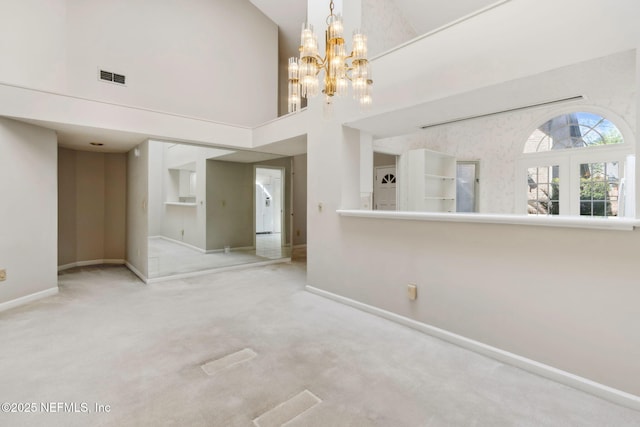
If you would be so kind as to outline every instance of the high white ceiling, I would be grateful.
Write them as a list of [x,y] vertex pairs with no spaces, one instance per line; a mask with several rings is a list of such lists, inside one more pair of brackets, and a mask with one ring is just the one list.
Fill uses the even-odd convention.
[[418,35],[425,34],[438,28],[444,26],[461,18],[495,3],[497,0],[422,0],[418,1],[414,0],[392,0],[403,14],[403,16],[412,27]]
[[[385,0],[385,2],[394,2],[398,9],[417,35],[424,34],[436,29],[495,3],[496,0]],[[300,32],[302,23],[307,19],[307,0],[249,0],[279,27],[279,44],[280,60],[283,64],[287,58],[298,55],[298,48],[300,41]],[[329,1],[326,1],[328,15],[329,9]],[[363,0],[363,6],[367,7],[367,2]]]
[[[30,120],[31,123],[57,131],[60,146],[89,151],[114,152],[126,152],[143,141],[150,138],[163,139],[161,135],[148,135],[91,127]],[[386,0],[393,1],[417,34],[426,33],[456,20],[496,2],[496,0]],[[248,0],[253,4],[279,27],[279,49],[281,60],[285,62],[288,57],[297,55],[301,24],[305,21],[307,13],[307,0]],[[277,155],[294,155],[306,152],[306,139],[303,136],[265,146],[262,151]],[[90,142],[104,143],[101,147],[91,146]],[[362,1],[366,8],[367,2]],[[327,10],[330,2],[327,0]]]

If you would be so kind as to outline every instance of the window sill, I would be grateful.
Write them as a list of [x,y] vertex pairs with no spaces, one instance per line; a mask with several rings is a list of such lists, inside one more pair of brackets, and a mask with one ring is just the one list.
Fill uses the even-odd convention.
[[401,212],[395,211],[349,210],[336,210],[339,216],[396,220],[432,221],[451,222],[520,225],[571,228],[629,231],[640,225],[640,220],[629,218],[597,218],[575,217],[558,217],[515,215],[460,213]]

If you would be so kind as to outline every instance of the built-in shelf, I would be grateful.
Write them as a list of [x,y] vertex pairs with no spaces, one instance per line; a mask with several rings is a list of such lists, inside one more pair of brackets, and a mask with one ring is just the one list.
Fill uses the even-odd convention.
[[456,158],[450,155],[426,149],[414,149],[402,154],[399,160],[398,197],[400,209],[404,211],[433,212],[450,212],[455,211],[456,179]]
[[197,203],[185,202],[170,202],[168,201],[163,203],[166,205],[177,206],[197,207]]

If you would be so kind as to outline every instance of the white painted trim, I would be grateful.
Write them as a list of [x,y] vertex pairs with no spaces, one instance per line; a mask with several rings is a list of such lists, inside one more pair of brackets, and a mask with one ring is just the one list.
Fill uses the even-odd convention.
[[344,304],[408,327],[456,345],[546,378],[566,385],[631,409],[640,410],[640,397],[593,381],[518,355],[453,333],[364,303],[307,285],[306,290],[312,293]]
[[432,36],[475,17],[503,5],[512,0],[500,0],[476,11],[462,17],[442,26],[428,32],[420,35],[417,37],[374,56],[369,59],[373,61],[421,40]]
[[308,107],[305,107],[298,110],[295,112],[288,113],[283,115],[267,121],[259,124],[253,128],[254,130],[282,120],[293,116],[301,113],[307,110]]
[[131,271],[146,284],[150,283],[149,282],[149,279],[142,274],[139,270],[130,263],[129,262],[125,262],[125,266]]
[[214,273],[237,270],[248,268],[258,267],[280,263],[291,262],[291,258],[282,258],[279,259],[261,262],[240,264],[232,266],[215,268],[211,269],[165,276],[153,278],[145,279],[145,283],[150,284],[167,281],[195,277]]
[[59,292],[57,285],[55,288],[51,288],[28,295],[11,300],[0,304],[0,312],[1,312],[24,305],[31,302],[44,298],[55,295]]
[[197,203],[193,202],[176,202],[166,201],[165,200],[164,205],[173,206],[193,207],[197,207],[198,205]]
[[[251,246],[248,246],[244,247],[238,247],[230,248],[230,252],[240,251],[255,250],[255,247]],[[206,254],[219,253],[223,253],[225,249],[212,249],[210,250],[206,250],[205,252]]]
[[58,267],[58,271],[61,271],[76,267],[88,266],[95,265],[125,265],[125,259],[97,259],[95,260],[80,261],[59,266]]
[[434,221],[470,223],[480,223],[555,227],[625,231],[633,230],[640,225],[640,220],[629,218],[599,218],[585,217],[512,215],[467,213],[443,213],[421,212],[391,211],[347,210],[337,210],[336,212],[341,216],[380,219],[403,220]]
[[197,247],[184,242],[180,241],[164,236],[157,236],[161,239],[184,246],[197,251],[201,253],[207,253],[207,251],[203,249]]
[[25,86],[2,81],[0,81],[0,86],[2,86],[47,94],[71,99],[85,101],[98,104],[114,106],[134,110],[149,112],[169,116],[203,122],[240,129],[252,130],[253,128],[249,126],[237,125],[227,123],[194,116],[185,115],[147,108],[117,103],[76,96],[53,91]]

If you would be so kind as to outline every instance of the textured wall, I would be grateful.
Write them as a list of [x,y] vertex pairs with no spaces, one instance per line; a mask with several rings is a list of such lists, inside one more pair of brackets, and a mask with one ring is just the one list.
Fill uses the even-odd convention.
[[414,29],[403,15],[393,0],[362,0],[362,29],[367,36],[368,40],[369,57],[371,57],[386,51],[410,40],[414,38],[418,35]]
[[[521,157],[525,141],[533,130],[552,116],[568,109],[576,111],[597,109],[609,112],[608,118],[619,125],[633,131],[635,127],[635,54],[631,51],[571,66],[507,84],[506,93],[512,87],[514,93],[528,92],[535,99],[534,94],[543,87],[545,91],[586,95],[587,99],[567,107],[552,106],[536,108],[429,128],[412,134],[376,140],[376,147],[388,147],[395,151],[419,148],[426,148],[454,155],[459,160],[480,160],[480,213],[516,214],[515,197],[517,160]],[[633,134],[627,133],[629,143],[634,144]]]

